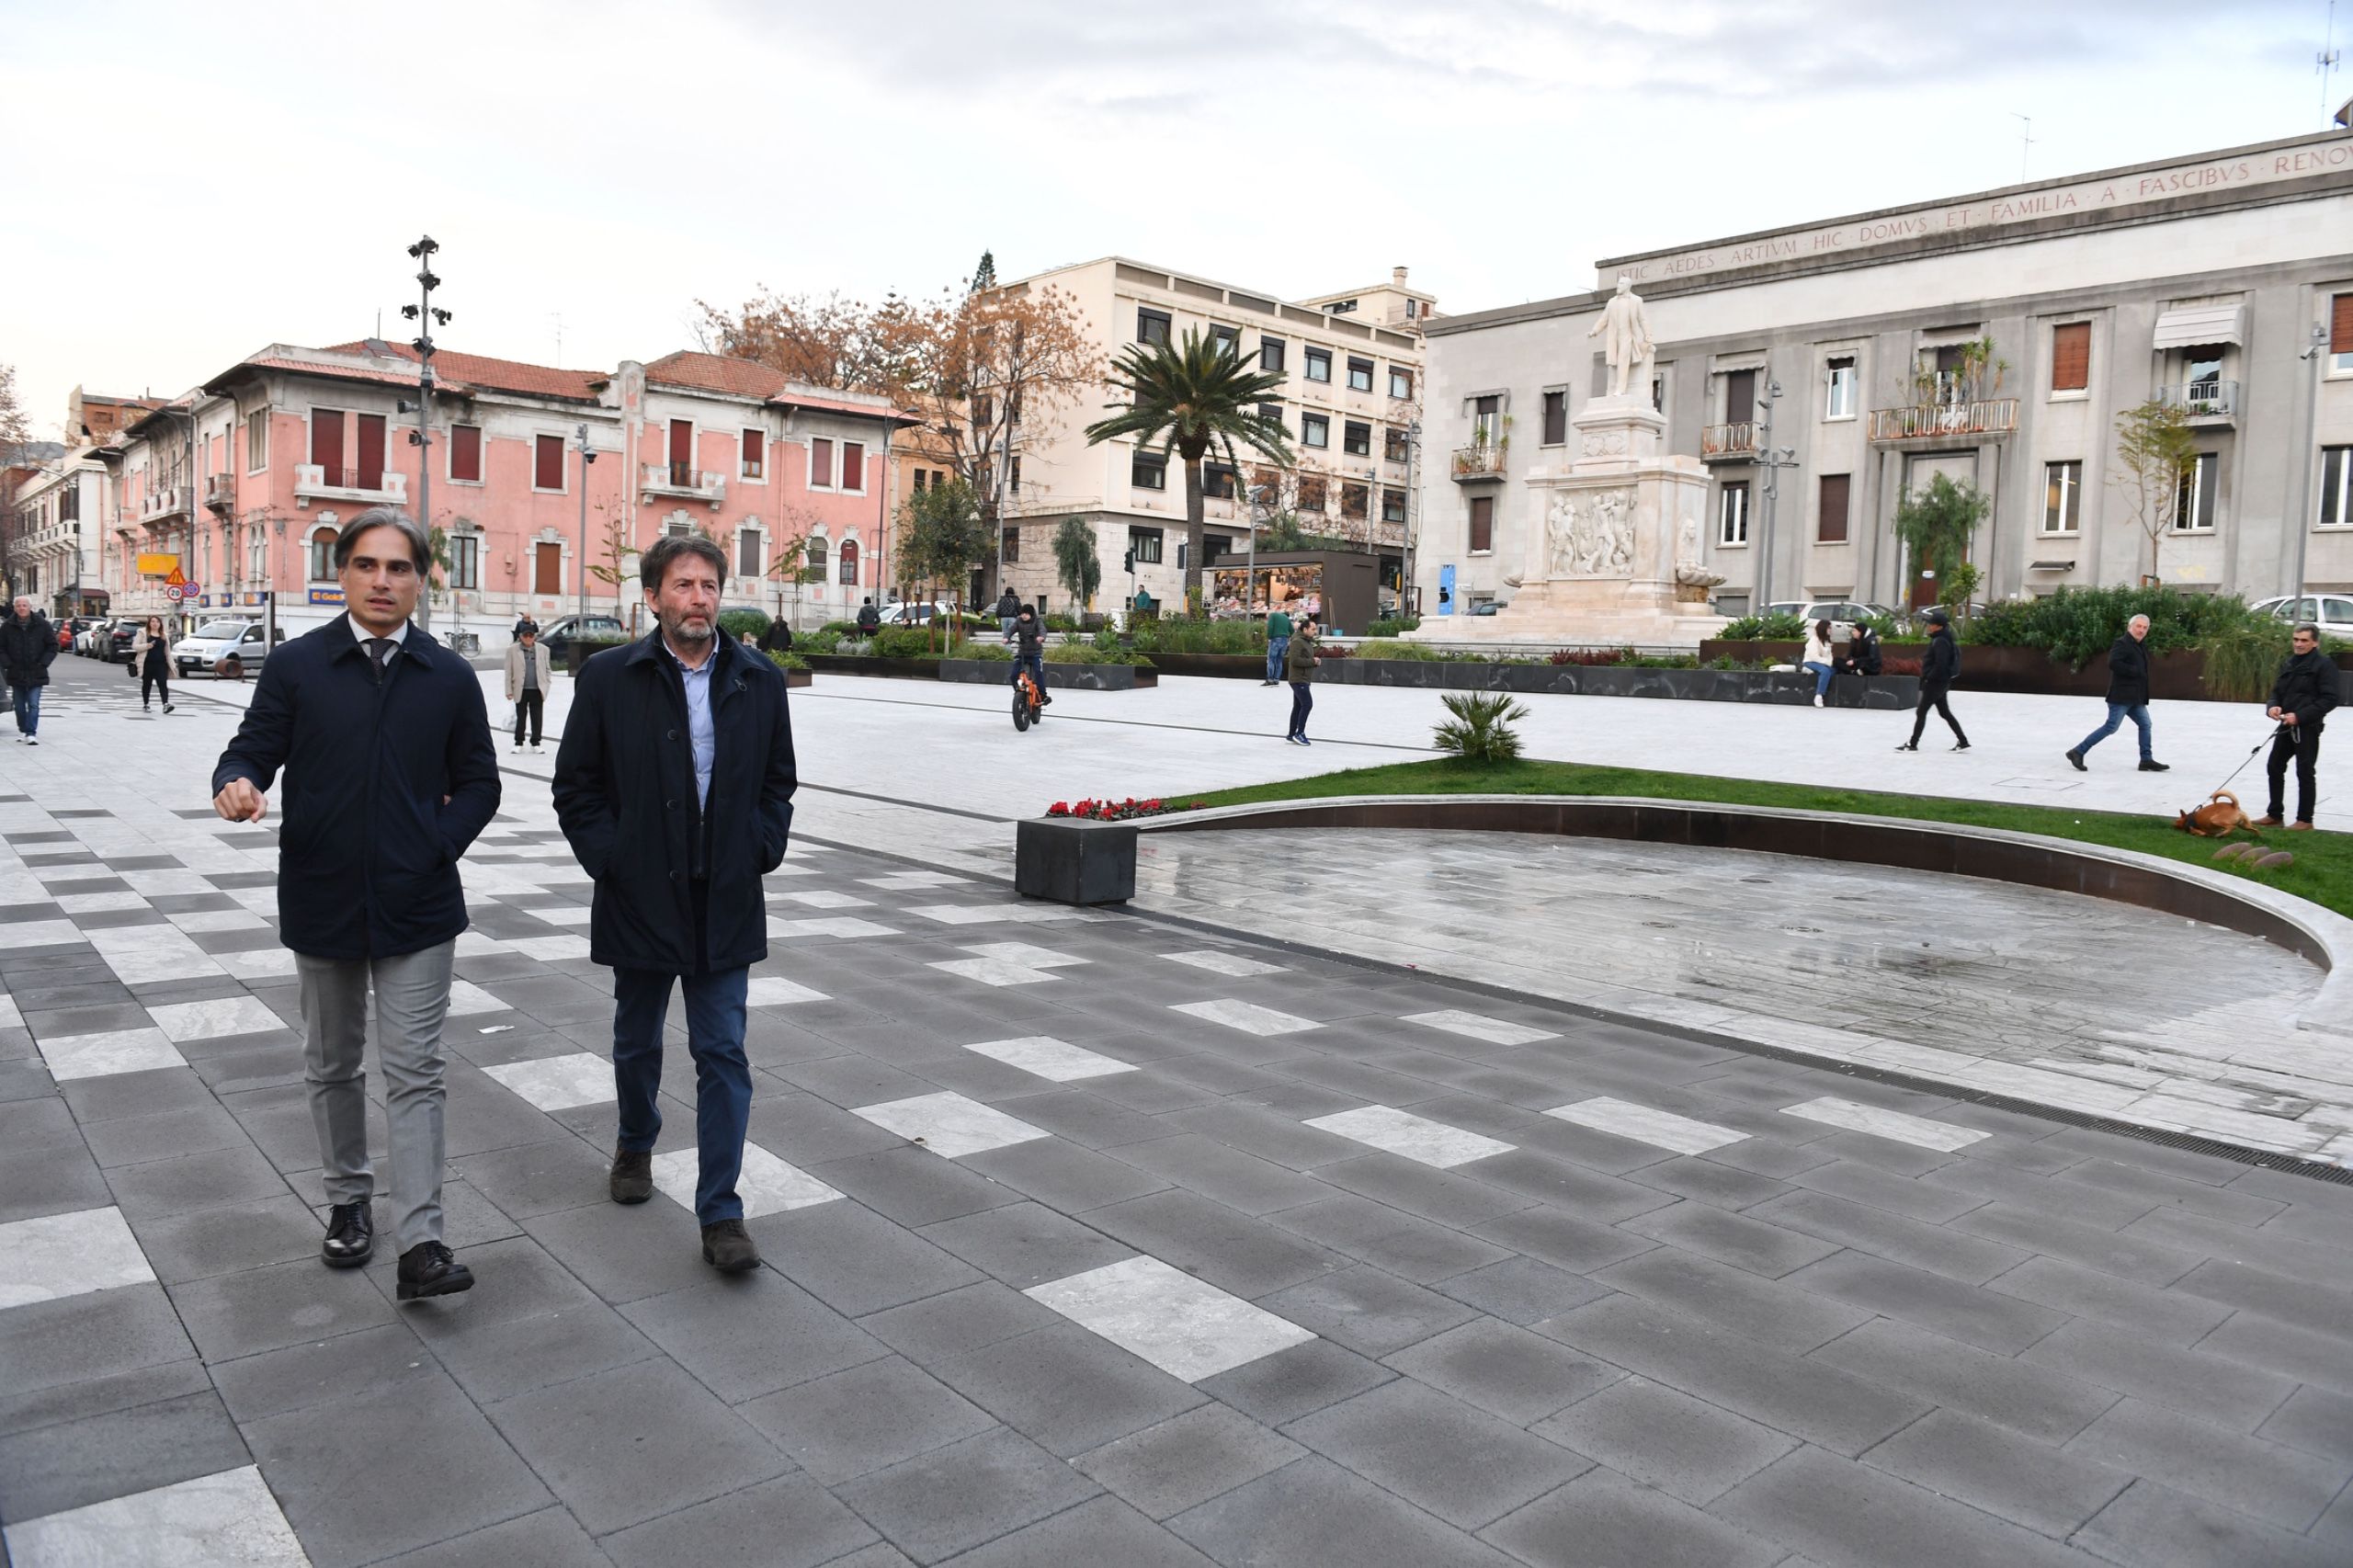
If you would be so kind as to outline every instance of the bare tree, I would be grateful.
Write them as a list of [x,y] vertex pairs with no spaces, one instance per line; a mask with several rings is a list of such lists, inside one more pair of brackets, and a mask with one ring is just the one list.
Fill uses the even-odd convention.
[[2118,467],[2110,476],[2149,541],[2148,577],[2158,579],[2163,541],[2175,526],[2185,487],[2194,475],[2198,452],[2183,408],[2154,399],[2120,414],[2116,422]]

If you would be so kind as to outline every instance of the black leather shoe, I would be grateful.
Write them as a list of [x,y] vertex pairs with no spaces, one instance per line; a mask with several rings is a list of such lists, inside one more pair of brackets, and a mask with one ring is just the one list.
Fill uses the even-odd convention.
[[757,1267],[760,1260],[756,1245],[747,1233],[741,1220],[727,1220],[701,1227],[702,1251],[705,1261],[722,1273],[740,1273]]
[[399,1260],[396,1294],[399,1301],[457,1293],[471,1290],[475,1280],[468,1268],[455,1260],[449,1247],[438,1242],[425,1242],[407,1250]]
[[2066,759],[2077,772],[2088,771],[2083,753],[2080,749],[2071,749],[2065,753]]
[[2144,759],[2139,763],[2139,770],[2144,772],[2161,772],[2169,771],[2169,766],[2152,759]]
[[330,1267],[347,1268],[364,1266],[372,1255],[372,1219],[369,1202],[336,1204],[331,1208],[322,1250],[323,1261]]
[[654,1190],[650,1151],[631,1152],[616,1149],[608,1179],[609,1197],[617,1203],[632,1205],[648,1201]]

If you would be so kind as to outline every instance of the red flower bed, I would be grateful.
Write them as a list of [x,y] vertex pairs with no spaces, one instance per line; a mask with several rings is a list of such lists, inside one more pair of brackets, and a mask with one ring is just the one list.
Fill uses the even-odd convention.
[[1131,797],[1123,801],[1085,799],[1074,801],[1056,801],[1048,808],[1046,814],[1051,817],[1074,817],[1105,822],[1112,822],[1202,808],[1206,803],[1201,801],[1170,804],[1160,799],[1140,800]]
[[1631,646],[1608,649],[1563,649],[1555,651],[1548,656],[1548,662],[1554,666],[1612,666],[1632,664],[1636,655]]

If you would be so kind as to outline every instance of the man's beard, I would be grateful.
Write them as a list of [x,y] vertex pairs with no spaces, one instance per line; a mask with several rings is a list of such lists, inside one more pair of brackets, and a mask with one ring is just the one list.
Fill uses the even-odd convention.
[[[715,636],[715,619],[691,616],[690,612],[675,612],[665,610],[658,612],[659,623],[665,636],[673,642],[692,644],[710,641]],[[699,620],[699,626],[690,625],[690,620]]]

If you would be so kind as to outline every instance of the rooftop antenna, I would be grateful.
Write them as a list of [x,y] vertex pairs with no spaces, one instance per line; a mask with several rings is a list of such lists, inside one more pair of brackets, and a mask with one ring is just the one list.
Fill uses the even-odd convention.
[[2321,110],[2325,125],[2331,122],[2330,79],[2340,60],[2340,51],[2334,46],[2333,32],[2335,0],[2329,0],[2323,47],[2315,55],[2315,66],[2321,84]]
[[2028,165],[2029,152],[2035,139],[2031,137],[2031,117],[2011,110],[2011,118],[2021,119],[2021,155],[2019,181],[2022,185],[2028,181]]
[[563,319],[561,312],[551,312],[554,342],[554,365],[561,366],[563,361]]

